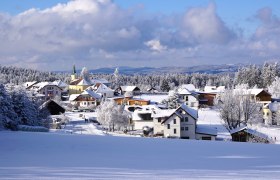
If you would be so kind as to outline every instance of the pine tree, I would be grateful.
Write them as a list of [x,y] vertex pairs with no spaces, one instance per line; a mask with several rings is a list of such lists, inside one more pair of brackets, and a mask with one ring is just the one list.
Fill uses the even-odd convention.
[[3,84],[0,84],[0,118],[1,116],[0,123],[0,128],[6,128],[16,130],[16,126],[20,123],[19,122],[17,115],[14,111],[14,106],[13,108],[12,100],[8,94]]
[[168,81],[164,79],[161,84],[160,89],[165,92],[167,92],[171,89],[170,88]]

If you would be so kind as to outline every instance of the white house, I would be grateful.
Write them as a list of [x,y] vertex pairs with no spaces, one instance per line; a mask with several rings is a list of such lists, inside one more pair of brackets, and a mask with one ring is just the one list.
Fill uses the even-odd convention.
[[131,116],[132,124],[135,130],[143,130],[143,127],[147,126],[151,128],[155,127],[154,126],[153,118],[152,115],[155,110],[159,110],[159,108],[155,105],[145,105],[141,106],[128,106],[127,108],[129,112],[129,108],[133,108],[133,110],[135,111],[131,112]]
[[121,86],[120,89],[122,95],[126,93],[127,92],[132,93],[133,97],[135,95],[139,95],[140,93],[140,88],[136,86]]
[[76,105],[81,108],[91,108],[92,106],[96,106],[100,104],[101,99],[101,95],[98,94],[91,90],[87,89],[80,94],[74,94],[70,95],[70,99],[69,97],[70,102],[72,105]]
[[114,91],[110,88],[104,84],[100,83],[99,83],[95,84],[95,85],[91,87],[91,88],[96,92],[94,93],[101,94],[103,98],[109,98],[114,97]]
[[51,82],[40,82],[28,87],[29,90],[37,91],[36,92],[45,97],[42,99],[47,100],[52,99],[56,97],[57,98],[61,98],[61,95],[62,89],[55,84]]
[[180,98],[182,102],[186,103],[187,106],[192,107],[196,107],[196,109],[199,105],[198,94],[197,94],[194,92],[192,92],[185,88],[180,88],[178,91],[179,98]]
[[201,140],[214,140],[217,135],[217,130],[206,126],[199,125],[195,124],[197,123],[198,115],[197,110],[191,108],[183,104],[178,108],[176,109],[160,110],[156,111],[152,114],[154,125],[154,134],[159,135],[170,138],[194,139]]

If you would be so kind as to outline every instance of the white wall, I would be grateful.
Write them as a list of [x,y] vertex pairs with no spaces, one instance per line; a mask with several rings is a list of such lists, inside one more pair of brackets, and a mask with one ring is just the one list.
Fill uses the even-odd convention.
[[161,122],[158,122],[158,118],[154,118],[153,121],[154,127],[153,125],[154,129],[154,134],[163,134],[164,132],[164,125],[161,124],[162,121],[163,123],[164,118],[161,118]]
[[133,121],[134,123],[134,129],[137,130],[142,130],[144,126],[147,126],[153,128],[154,126],[154,122],[152,121],[142,121],[136,120],[138,121]]

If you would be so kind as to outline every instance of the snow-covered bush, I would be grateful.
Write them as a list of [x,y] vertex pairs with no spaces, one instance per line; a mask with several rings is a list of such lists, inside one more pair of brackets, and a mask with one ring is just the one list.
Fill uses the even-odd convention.
[[40,126],[31,126],[23,125],[19,125],[17,126],[18,130],[22,131],[37,132],[48,132],[49,130],[50,129]]

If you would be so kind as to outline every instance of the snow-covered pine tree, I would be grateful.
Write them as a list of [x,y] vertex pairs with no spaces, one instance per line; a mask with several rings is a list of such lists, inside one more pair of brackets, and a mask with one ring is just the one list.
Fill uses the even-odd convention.
[[266,62],[267,63],[264,63],[262,70],[262,77],[263,83],[263,87],[268,87],[275,79],[277,75],[278,69],[277,70],[278,66],[278,64],[277,63],[273,64],[270,64]]
[[171,89],[170,88],[168,81],[165,79],[163,79],[161,85],[160,84],[160,89],[165,92],[167,92]]
[[14,110],[20,120],[20,124],[26,125],[37,126],[41,126],[42,124],[39,118],[38,119],[39,112],[38,108],[35,103],[34,103],[30,100],[29,100],[25,90],[20,87],[16,87],[10,92],[11,94],[11,96],[13,104]]
[[280,98],[280,77],[276,77],[274,81],[272,82],[270,86],[268,86],[268,90],[272,95],[273,98]]
[[13,105],[12,100],[8,94],[3,84],[0,84],[0,118],[0,128],[6,128],[14,130],[16,130],[16,126],[19,124],[19,120],[16,113],[15,114]]
[[83,67],[83,68],[81,72],[81,77],[87,81],[90,82],[90,76],[88,71],[86,67]]

